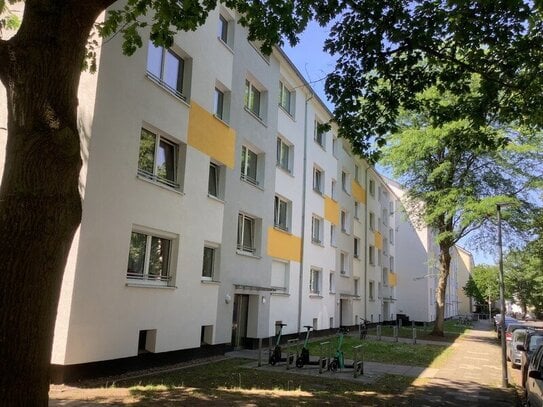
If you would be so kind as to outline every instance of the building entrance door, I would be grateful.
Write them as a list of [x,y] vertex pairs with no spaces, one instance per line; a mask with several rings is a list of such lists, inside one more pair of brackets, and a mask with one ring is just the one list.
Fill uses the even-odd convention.
[[247,323],[248,315],[249,295],[236,294],[234,297],[233,316],[232,325],[232,337],[231,342],[234,348],[240,348],[244,346],[247,335]]

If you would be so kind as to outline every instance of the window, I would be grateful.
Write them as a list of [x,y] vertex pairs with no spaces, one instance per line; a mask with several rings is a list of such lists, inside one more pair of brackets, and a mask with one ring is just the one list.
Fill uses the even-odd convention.
[[219,15],[218,37],[221,40],[226,44],[228,44],[228,40],[229,38],[228,33],[229,23],[227,19],[222,15]]
[[388,226],[388,219],[389,215],[388,214],[388,210],[385,208],[383,208],[382,213],[382,218],[383,224],[384,226]]
[[324,148],[325,144],[325,135],[322,127],[324,125],[317,120],[315,120],[314,123],[314,139],[317,144]]
[[289,229],[289,211],[290,203],[284,199],[278,196],[275,196],[274,205],[274,226],[286,231],[290,230]]
[[391,217],[394,213],[394,201],[391,200],[389,203],[389,211]]
[[224,93],[220,90],[216,88],[215,87],[214,100],[214,114],[223,121],[224,115]]
[[337,184],[335,180],[333,178],[331,181],[331,197],[333,200],[337,200]]
[[245,92],[244,103],[246,108],[258,117],[261,118],[260,103],[261,105],[261,92],[248,80],[246,80],[245,88]]
[[383,286],[387,287],[388,285],[388,270],[387,268],[383,268],[382,275]]
[[337,234],[337,230],[335,225],[331,224],[330,235],[330,245],[335,247],[336,246]]
[[390,271],[393,272],[394,272],[395,268],[394,267],[394,257],[392,256],[391,255],[389,259],[389,263]]
[[139,232],[132,232],[131,236],[128,263],[127,272],[127,278],[149,282],[154,282],[166,284],[171,280],[170,269],[171,240],[156,236],[154,236]]
[[139,157],[138,166],[138,174],[144,177],[167,185],[177,189],[181,188],[178,182],[179,175],[178,171],[179,149],[179,145],[168,140],[157,134],[143,128],[141,132]]
[[353,255],[355,258],[359,258],[360,254],[360,239],[355,237],[354,240],[354,248]]
[[239,213],[238,218],[238,224],[237,245],[237,249],[249,253],[254,254],[256,250],[255,243],[255,219],[244,214]]
[[208,194],[218,198],[220,194],[219,182],[220,176],[220,167],[216,164],[211,162],[209,169],[208,190]]
[[323,172],[319,169],[315,167],[314,166],[313,175],[313,189],[320,194],[324,193],[323,192]]
[[358,165],[355,165],[354,170],[354,179],[358,184],[359,182],[359,169]]
[[354,203],[354,218],[358,220],[359,218],[359,214],[360,206],[358,202],[356,200]]
[[375,263],[375,247],[370,245],[369,247],[368,254],[369,263],[370,265],[374,265]]
[[373,212],[370,212],[369,215],[369,229],[372,231],[376,230],[375,229],[375,216]]
[[282,262],[280,261],[272,260],[271,286],[277,292],[282,292],[284,293],[288,292],[288,275],[289,263]]
[[383,238],[383,255],[386,256],[387,256],[388,252],[388,238],[384,237],[386,238]]
[[369,192],[371,196],[375,196],[375,183],[373,179],[370,179],[369,182]]
[[331,293],[335,293],[335,276],[333,272],[330,272],[329,277],[329,292]]
[[348,175],[346,172],[342,171],[341,179],[342,181],[342,190],[347,193],[349,193],[348,184]]
[[353,280],[354,288],[354,296],[359,297],[360,293],[359,292],[359,279],[355,279]]
[[285,142],[282,138],[278,137],[277,139],[276,162],[277,166],[281,168],[290,173],[291,173],[290,159],[291,153],[291,146]]
[[202,279],[205,280],[217,280],[216,269],[218,262],[218,247],[204,246],[203,258]]
[[382,264],[382,253],[381,249],[378,249],[377,252],[377,266],[381,266]]
[[371,281],[370,279],[368,289],[369,293],[368,294],[369,300],[374,301],[375,297],[374,290],[374,281]]
[[379,299],[382,298],[382,289],[381,282],[378,282],[378,292],[377,294]]
[[344,275],[348,274],[348,254],[341,252],[340,255],[340,271],[342,275]]
[[377,228],[379,233],[381,233],[382,229],[382,224],[381,219],[382,218],[378,217],[377,224]]
[[294,96],[293,94],[281,80],[279,83],[279,106],[280,106],[290,115],[294,114],[293,113],[293,102]]
[[322,231],[323,223],[322,219],[319,218],[313,215],[312,220],[312,242],[318,244],[322,244]]
[[150,78],[157,82],[166,89],[186,101],[184,89],[185,60],[174,52],[173,50],[155,46],[151,41],[149,41],[147,67],[147,72]]
[[347,233],[348,233],[348,219],[347,212],[343,210],[341,210],[340,218],[341,224],[341,228],[342,232]]
[[333,155],[337,160],[338,156],[338,147],[339,143],[338,139],[334,137],[333,140],[332,148],[333,152]]
[[311,295],[312,294],[320,294],[321,290],[321,284],[320,280],[321,276],[321,271],[317,269],[311,268],[310,271],[310,280],[309,285]]
[[241,179],[250,183],[254,185],[259,185],[257,178],[258,155],[245,146],[242,146],[241,165]]
[[393,228],[389,228],[389,241],[392,246],[394,243],[394,230]]

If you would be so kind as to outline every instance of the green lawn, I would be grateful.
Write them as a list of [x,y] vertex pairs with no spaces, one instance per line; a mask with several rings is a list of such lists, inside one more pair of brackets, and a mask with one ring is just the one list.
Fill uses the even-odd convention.
[[[444,337],[437,337],[430,335],[433,328],[433,324],[428,324],[426,327],[422,326],[416,326],[417,334],[417,339],[423,340],[444,341],[452,342],[467,330],[470,326],[460,325],[459,326],[458,321],[451,320],[447,320],[444,325],[445,335]],[[412,338],[413,334],[413,328],[410,326],[404,326],[399,329],[398,336],[402,338]],[[393,326],[387,326],[381,326],[381,335],[393,337]],[[374,327],[368,330],[368,335],[377,335],[377,328]]]
[[[395,364],[419,366],[429,366],[437,358],[442,354],[446,352],[447,347],[438,345],[416,345],[401,343],[370,340],[361,340],[356,337],[345,337],[342,349],[347,359],[353,359],[353,346],[362,345],[362,352],[364,361],[371,361]],[[319,343],[324,341],[324,338],[310,343],[309,347],[311,356],[318,357],[321,350]],[[325,339],[331,342],[332,357],[335,351],[337,342],[337,337]],[[326,356],[328,351],[325,348],[324,352]]]
[[210,364],[197,366],[136,380],[122,381],[115,384],[116,387],[129,387],[132,395],[136,396],[142,401],[137,405],[149,405],[175,402],[181,405],[203,405],[207,403],[219,401],[225,405],[245,405],[249,403],[259,405],[332,405],[356,404],[381,406],[410,405],[407,398],[397,405],[400,395],[412,384],[413,378],[391,375],[387,375],[370,385],[326,378],[286,374],[282,367],[273,372],[242,367],[249,361],[242,359],[230,359]]

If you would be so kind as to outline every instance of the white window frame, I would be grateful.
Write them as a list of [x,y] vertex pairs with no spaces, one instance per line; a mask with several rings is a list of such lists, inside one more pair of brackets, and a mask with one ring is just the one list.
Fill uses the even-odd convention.
[[[278,228],[285,231],[290,231],[290,214],[291,202],[275,194],[274,201],[274,227]],[[281,225],[281,218],[284,211],[284,219],[285,223]]]
[[[259,178],[259,154],[247,146],[246,145],[242,145],[240,165],[241,165],[241,174],[240,179],[252,185],[256,186],[260,185],[258,178]],[[248,172],[250,161],[251,154],[255,156],[255,161],[254,168],[255,174],[254,179]]]
[[375,246],[371,245],[368,248],[368,261],[370,265],[375,265]]
[[319,127],[323,125],[323,124],[320,120],[316,119],[314,121],[314,140],[318,145],[324,149],[325,148],[326,138],[326,132],[319,130]]
[[261,120],[262,120],[262,112],[263,102],[262,100],[264,92],[258,87],[250,80],[246,78],[245,85],[244,106],[246,110],[247,110]]
[[371,301],[375,301],[375,281],[371,280],[369,280],[368,285],[368,299]]
[[[291,157],[292,153],[292,145],[288,143],[281,137],[277,137],[276,152],[276,166],[288,172],[288,173],[292,173],[291,166],[292,161],[293,163],[293,157]],[[285,153],[286,155],[286,161],[285,158]]]
[[[146,127],[142,127],[140,134],[140,143],[138,161],[138,175],[146,179],[166,185],[177,190],[181,189],[181,186],[179,182],[180,174],[180,145],[166,137],[158,131],[151,130]],[[157,159],[160,155],[161,142],[173,147],[173,179],[162,177],[158,175],[159,169]],[[152,171],[141,168],[142,152],[142,135],[145,133],[154,137],[153,166]]]
[[[187,60],[171,48],[167,49],[160,46],[156,46],[149,40],[147,62],[147,76],[162,87],[179,98],[185,101],[187,100],[187,85],[185,75],[187,75],[189,70]],[[168,82],[166,77],[168,68],[168,56],[173,57],[178,62],[176,86],[173,86]],[[150,58],[160,51],[159,72],[153,72],[153,70],[150,66]]]
[[294,92],[290,90],[283,80],[279,80],[279,105],[289,116],[293,117],[293,112]]
[[395,268],[395,261],[394,256],[390,256],[389,259],[389,268],[391,272],[394,272]]
[[[221,181],[222,177],[224,171],[222,166],[214,162],[210,161],[208,179],[208,196],[211,196],[221,200],[224,195],[222,189]],[[212,176],[213,172],[215,174],[215,178],[212,184]],[[213,185],[215,192],[214,194],[212,190]]]
[[348,275],[349,273],[349,257],[348,253],[341,251],[340,254],[340,271],[341,275]]
[[360,279],[358,278],[354,278],[353,281],[353,293],[355,297],[360,297]]
[[384,287],[388,287],[388,275],[389,271],[388,268],[384,267],[382,271],[382,275],[383,285]]
[[371,231],[375,231],[375,215],[374,213],[370,211],[369,214],[369,219],[368,224],[370,232]]
[[335,274],[332,270],[329,274],[329,293],[333,294],[336,292],[335,281]]
[[391,245],[394,245],[394,230],[391,226],[389,229],[389,241]]
[[342,209],[340,213],[340,217],[341,231],[344,233],[349,234],[350,232],[349,223],[350,223],[348,211]]
[[358,220],[359,220],[360,205],[358,201],[354,201],[354,218]]
[[[219,259],[220,252],[219,251],[219,245],[207,243],[204,243],[203,256],[202,271],[201,280],[208,281],[218,281],[218,265],[220,264]],[[206,253],[206,249],[211,250],[213,254],[213,258],[211,264],[211,275],[209,276],[205,275],[205,269],[206,261],[205,263]]]
[[[271,288],[272,288],[278,293],[288,293],[289,291],[289,269],[290,265],[289,262],[282,261],[277,259],[272,259],[272,269],[274,268],[273,264],[280,264],[283,268],[282,272],[285,274],[283,276],[284,286],[281,287],[273,284],[274,283],[270,284]],[[273,274],[273,269],[272,272]]]
[[350,194],[349,181],[349,175],[347,172],[343,171],[342,172],[341,176],[342,178],[342,189],[346,194]]
[[317,167],[313,167],[313,190],[321,195],[325,192],[323,191],[324,179],[324,171]]
[[356,237],[354,237],[354,241],[353,256],[354,258],[359,259],[360,257],[360,238]]
[[[177,241],[170,236],[166,237],[159,234],[135,228],[132,231],[130,237],[128,261],[126,276],[129,281],[136,283],[144,284],[148,285],[167,286],[172,284],[173,279],[172,270],[173,272],[174,245]],[[165,263],[166,273],[161,272],[159,275],[155,274],[149,274],[151,253],[153,239],[160,239],[168,242],[167,257]],[[145,237],[145,251],[143,255],[143,266],[142,273],[135,272],[130,270],[131,257],[130,252],[132,249],[132,240],[134,237],[134,233]]]
[[[237,250],[241,252],[248,253],[252,255],[256,255],[256,220],[255,218],[244,213],[239,212],[238,217],[238,221],[237,244]],[[252,236],[250,238],[251,240],[249,246],[245,245],[245,230],[245,222],[249,222],[250,227]],[[241,221],[241,227],[239,226]]]
[[321,282],[322,274],[322,270],[315,268],[311,267],[310,270],[309,289],[309,293],[312,295],[321,295],[322,289],[322,280]]
[[370,178],[369,181],[369,192],[372,197],[375,197],[375,182],[374,180]]
[[312,219],[312,224],[311,237],[312,243],[319,245],[323,244],[322,234],[323,224],[323,219],[313,214]]
[[337,245],[337,229],[336,225],[332,224],[331,223],[330,234],[330,245],[334,247],[338,246]]

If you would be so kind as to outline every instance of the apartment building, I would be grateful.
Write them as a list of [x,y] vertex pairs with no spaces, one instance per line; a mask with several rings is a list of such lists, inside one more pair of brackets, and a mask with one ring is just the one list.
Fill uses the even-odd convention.
[[[405,204],[406,193],[397,182],[387,179],[388,184],[398,198],[396,202],[398,211],[395,242],[397,258],[401,260],[402,281],[397,304],[397,313],[408,317],[412,320],[423,322],[430,322],[435,320],[436,314],[435,296],[439,278],[439,247],[436,242],[437,232],[431,228],[426,226],[412,214]],[[445,297],[445,319],[469,312],[470,302],[463,292],[462,288],[466,283],[474,263],[470,252],[456,245],[451,250],[451,262]]]
[[[170,50],[147,43],[131,57],[122,56],[119,37],[100,44],[97,74],[82,74],[79,113],[84,164],[80,179],[83,207],[83,219],[74,239],[64,276],[55,330],[52,363],[58,369],[129,360],[160,353],[172,359],[187,356],[192,351],[254,346],[258,339],[274,336],[276,323],[286,323],[285,334],[298,334],[307,324],[318,330],[331,330],[343,325],[352,326],[364,320],[376,322],[396,319],[398,277],[395,269],[397,217],[395,193],[369,164],[351,153],[348,142],[337,138],[337,127],[325,128],[332,115],[280,48],[267,57],[260,52],[258,45],[247,41],[247,31],[236,23],[239,16],[220,6],[196,32],[178,33]],[[5,109],[0,110],[0,125],[6,121]],[[5,146],[5,134],[0,133],[0,143]]]

